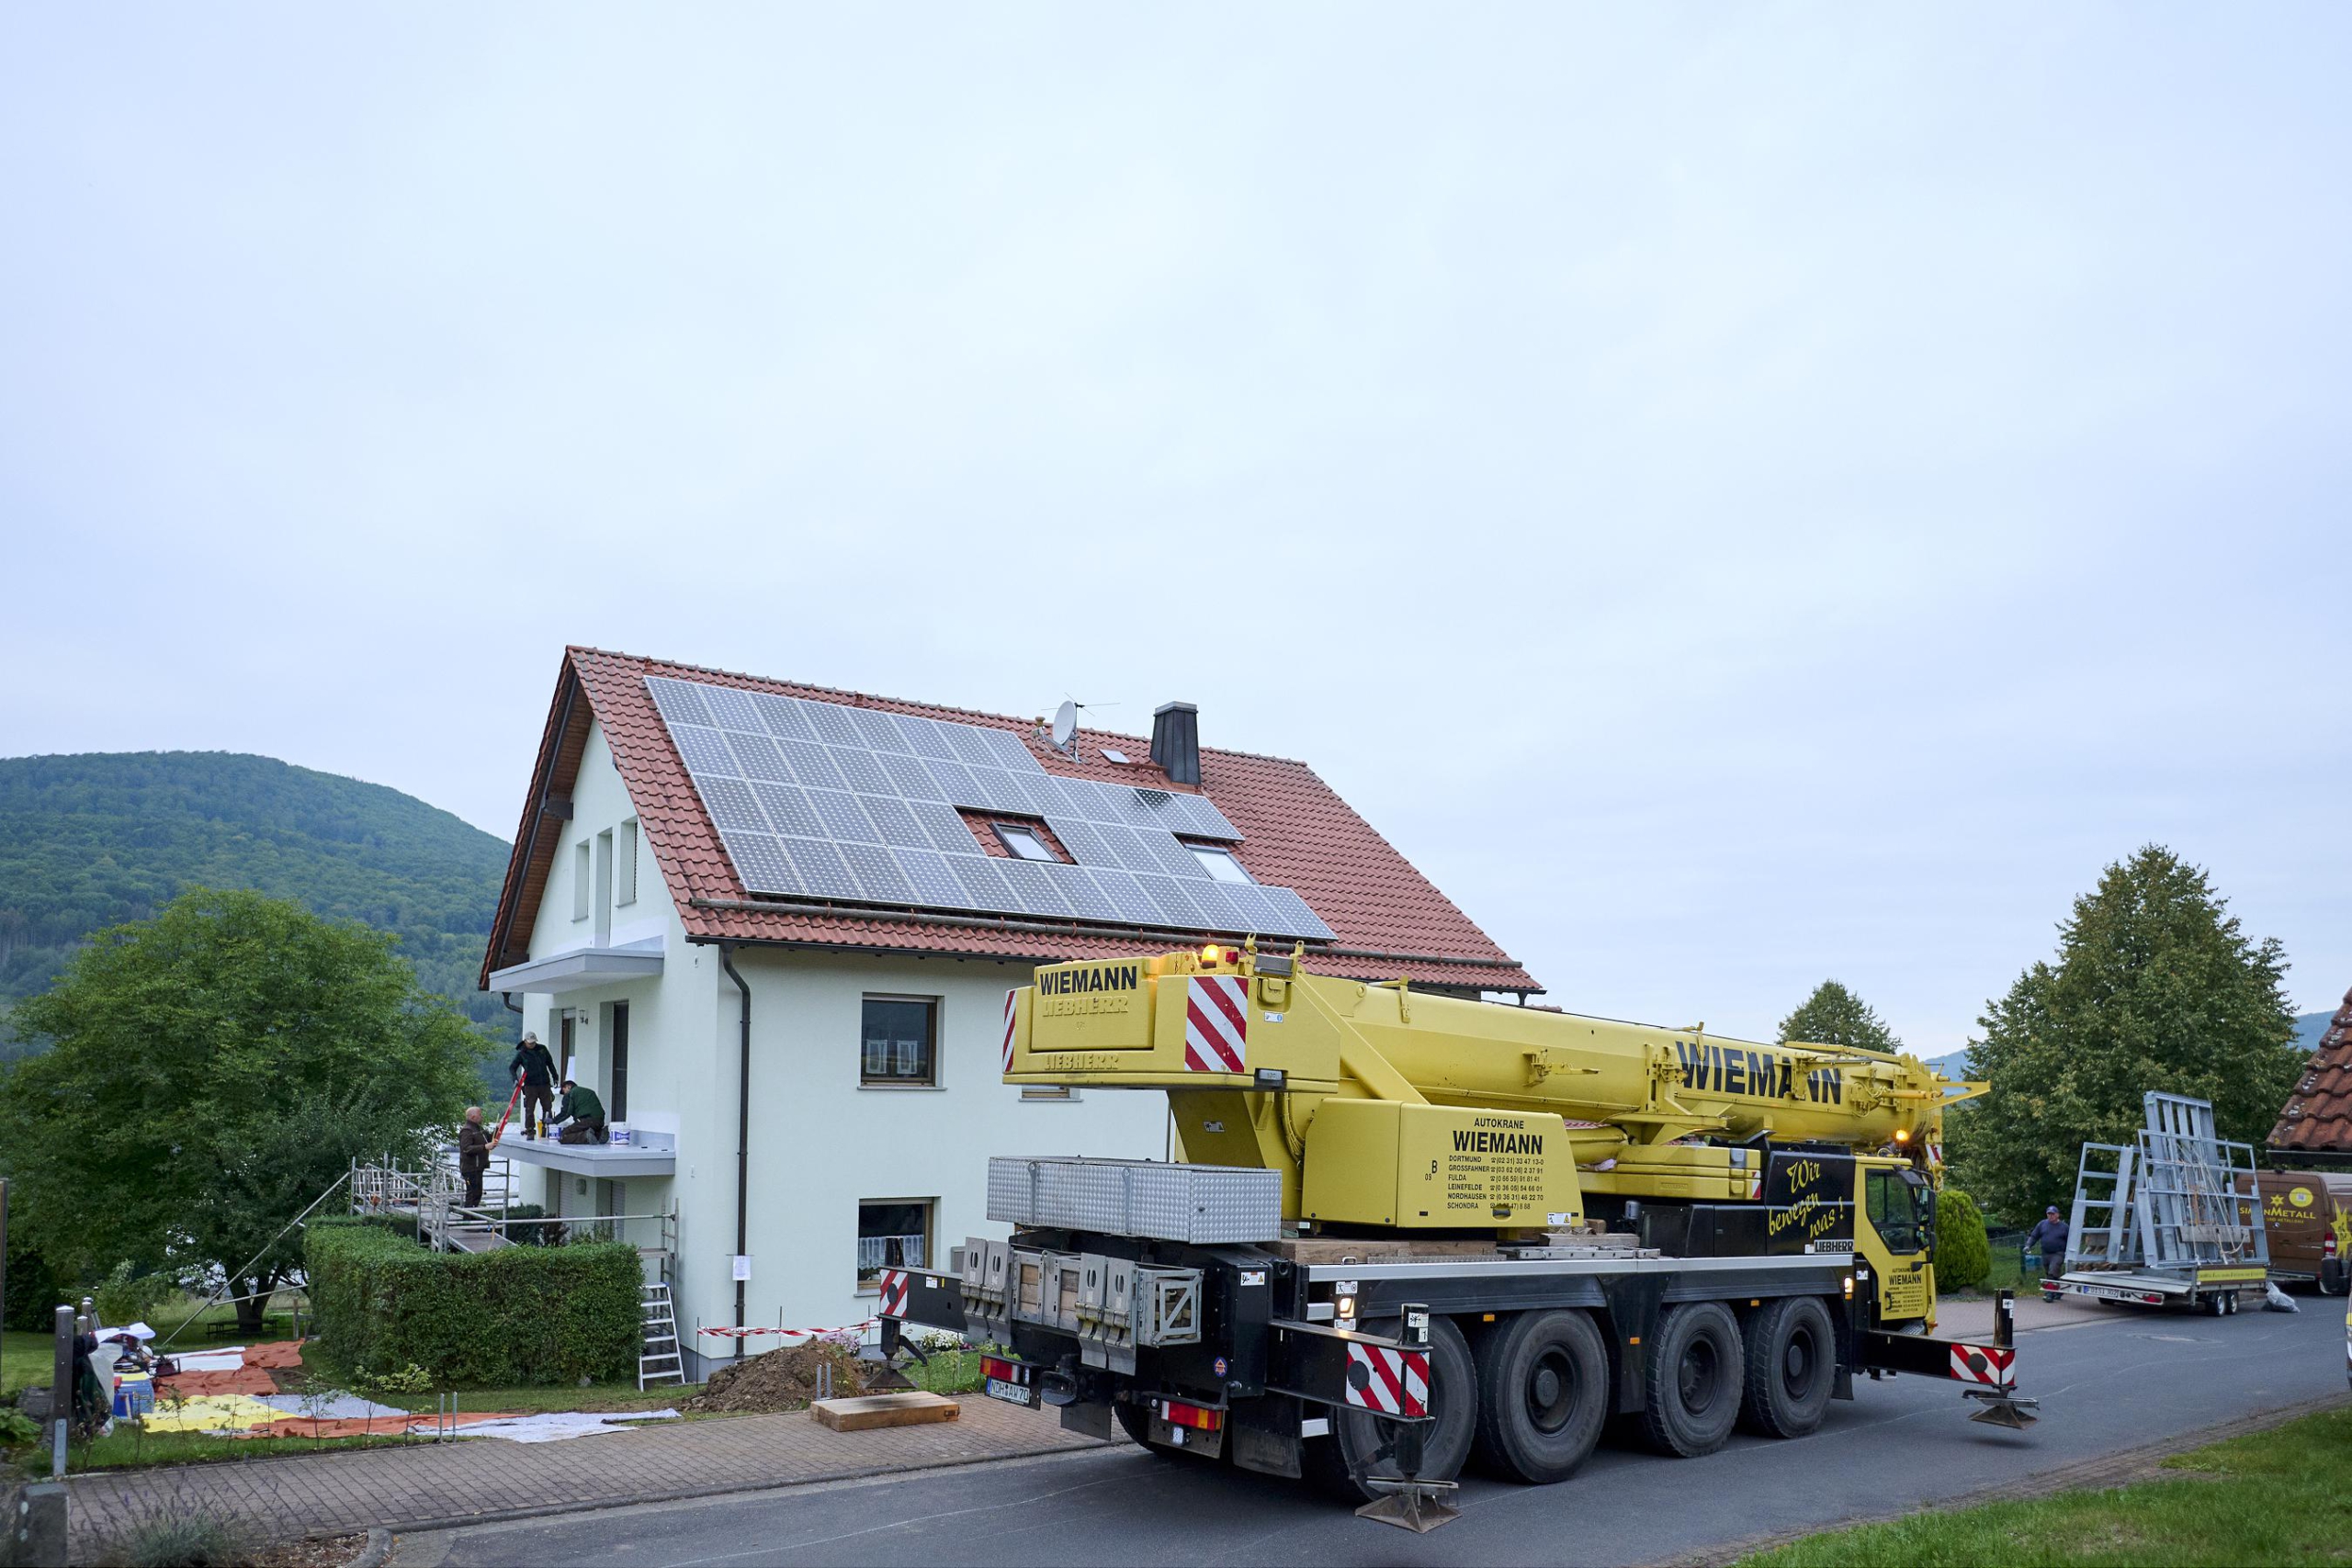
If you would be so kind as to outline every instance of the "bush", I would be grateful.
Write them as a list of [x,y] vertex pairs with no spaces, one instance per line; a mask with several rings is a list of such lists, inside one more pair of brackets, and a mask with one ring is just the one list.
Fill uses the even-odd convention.
[[416,1365],[444,1382],[483,1385],[559,1384],[620,1378],[634,1370],[640,1344],[642,1269],[634,1247],[606,1242],[552,1247],[514,1247],[480,1255],[432,1252],[380,1225],[314,1220],[304,1241],[314,1322],[326,1348],[347,1364],[398,1368]]
[[1992,1262],[1984,1221],[1973,1201],[1965,1191],[1948,1186],[1939,1192],[1937,1202],[1937,1235],[1932,1263],[1939,1290],[1952,1291],[1974,1288],[1985,1279]]
[[93,1293],[100,1322],[113,1326],[150,1320],[182,1290],[179,1280],[164,1272],[137,1273],[130,1260],[119,1262],[107,1278]]
[[55,1306],[78,1303],[82,1292],[75,1288],[73,1281],[51,1268],[44,1256],[19,1240],[13,1226],[6,1255],[7,1290],[5,1318],[0,1320],[0,1328],[44,1333],[53,1329]]

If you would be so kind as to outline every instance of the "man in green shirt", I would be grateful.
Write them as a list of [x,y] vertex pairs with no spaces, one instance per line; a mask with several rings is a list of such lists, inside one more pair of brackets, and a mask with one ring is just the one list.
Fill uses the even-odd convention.
[[562,1093],[552,1124],[560,1124],[559,1142],[565,1144],[602,1144],[607,1141],[606,1115],[601,1101],[593,1090],[579,1087],[570,1078],[561,1084]]

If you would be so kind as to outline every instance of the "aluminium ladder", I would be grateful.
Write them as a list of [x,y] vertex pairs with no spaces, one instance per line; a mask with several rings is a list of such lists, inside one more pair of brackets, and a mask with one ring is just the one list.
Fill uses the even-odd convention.
[[672,1382],[682,1385],[686,1382],[671,1288],[665,1280],[641,1286],[642,1341],[638,1382],[641,1392],[655,1382]]

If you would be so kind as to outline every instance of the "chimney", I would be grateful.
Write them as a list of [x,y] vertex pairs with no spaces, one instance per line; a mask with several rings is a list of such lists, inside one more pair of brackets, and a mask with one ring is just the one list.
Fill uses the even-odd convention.
[[1201,781],[1196,704],[1172,701],[1155,709],[1149,758],[1161,768],[1170,782],[1197,786]]

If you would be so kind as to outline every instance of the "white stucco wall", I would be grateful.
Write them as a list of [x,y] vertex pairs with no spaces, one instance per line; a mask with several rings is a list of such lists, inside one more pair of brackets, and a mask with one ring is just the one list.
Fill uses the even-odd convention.
[[[1030,962],[858,954],[799,949],[738,948],[735,965],[752,988],[752,1021],[746,1321],[820,1328],[858,1321],[873,1309],[854,1282],[859,1201],[913,1199],[933,1203],[933,1266],[968,1235],[1002,1235],[985,1220],[985,1162],[990,1155],[1057,1153],[1160,1158],[1166,1151],[1166,1099],[1157,1092],[1089,1091],[1072,1101],[1026,1100],[1000,1079],[1003,992],[1029,980]],[[694,1349],[695,1325],[733,1323],[740,993],[723,974],[718,948],[688,943],[649,849],[641,852],[636,908],[615,907],[607,941],[595,942],[597,918],[572,919],[576,849],[635,814],[599,729],[592,729],[529,947],[535,962],[579,948],[662,938],[665,961],[660,978],[524,998],[524,1025],[557,1049],[559,1012],[576,1013],[574,1074],[612,1102],[605,1029],[610,1002],[630,1004],[628,1124],[676,1134],[675,1178],[627,1183],[626,1210],[639,1213],[675,1204],[680,1222],[673,1280],[683,1336]],[[859,1081],[863,1001],[871,993],[937,1000],[937,1088],[868,1088]],[[528,1200],[542,1180],[550,1209],[593,1213],[596,1193],[578,1191],[575,1178],[528,1171],[520,1182]],[[705,1338],[699,1348],[724,1356],[730,1342]]]

